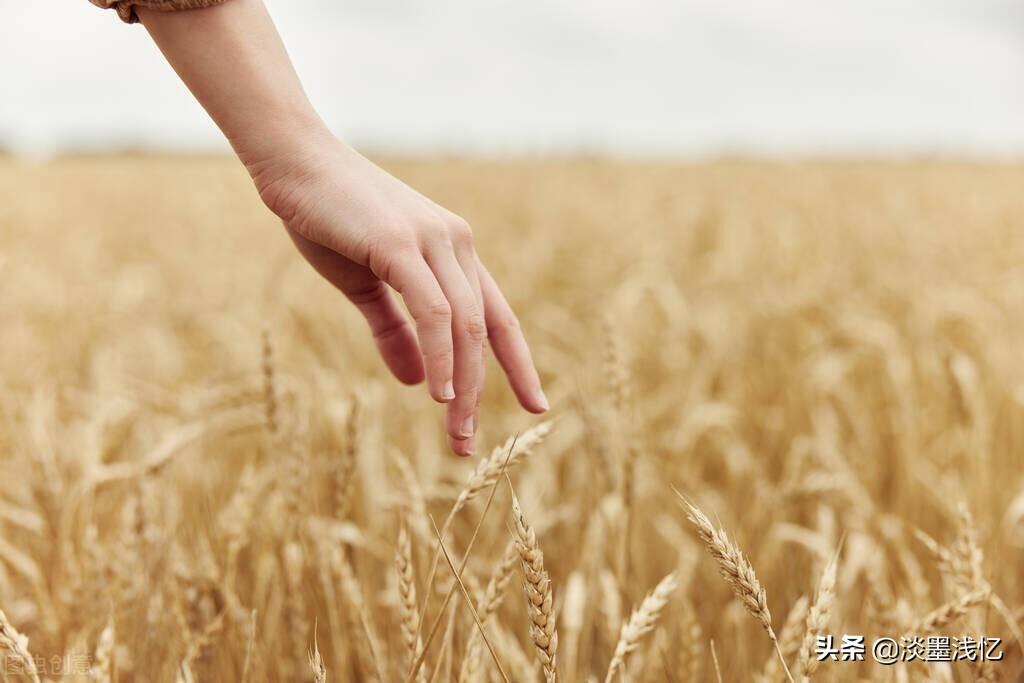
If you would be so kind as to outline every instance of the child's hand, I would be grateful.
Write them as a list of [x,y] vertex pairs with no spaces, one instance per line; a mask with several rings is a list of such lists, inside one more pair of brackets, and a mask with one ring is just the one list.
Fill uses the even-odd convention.
[[[404,184],[328,134],[317,131],[295,149],[270,155],[269,161],[248,164],[264,203],[283,220],[300,252],[320,274],[342,291],[366,317],[381,355],[397,379],[410,385],[426,379],[433,399],[447,404],[446,425],[450,446],[459,454],[473,453],[484,374],[485,343],[488,339],[522,406],[536,414],[549,408],[516,316],[474,250],[472,232],[465,221]],[[401,295],[416,324],[415,332],[391,294],[391,287]]]

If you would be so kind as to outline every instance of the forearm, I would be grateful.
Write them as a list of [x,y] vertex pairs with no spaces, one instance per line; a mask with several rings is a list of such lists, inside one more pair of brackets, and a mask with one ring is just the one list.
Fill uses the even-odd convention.
[[276,29],[261,0],[232,0],[209,9],[168,13],[138,8],[140,19],[173,68],[223,132],[243,163],[254,175],[265,161],[300,148],[329,133],[307,98]]

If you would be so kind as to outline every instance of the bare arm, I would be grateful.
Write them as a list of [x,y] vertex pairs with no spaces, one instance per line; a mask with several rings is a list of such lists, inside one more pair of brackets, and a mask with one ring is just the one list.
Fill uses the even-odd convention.
[[[528,348],[511,309],[474,250],[472,232],[464,220],[403,184],[336,139],[311,107],[262,0],[231,0],[210,9],[166,13],[138,8],[139,17],[173,67],[228,138],[268,207],[282,219],[300,252],[317,271],[344,293],[366,317],[384,361],[399,380],[412,384],[426,379],[433,399],[446,404],[446,427],[452,449],[464,455],[474,451],[484,370],[485,342],[489,342],[522,406],[533,413],[549,408]],[[394,300],[392,289],[402,296],[415,323],[415,330]]]

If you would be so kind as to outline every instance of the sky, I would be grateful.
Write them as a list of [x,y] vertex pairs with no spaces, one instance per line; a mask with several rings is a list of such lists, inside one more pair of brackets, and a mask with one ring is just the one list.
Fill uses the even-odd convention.
[[[698,156],[724,154],[799,155],[929,154],[1013,157],[1024,156],[1024,4],[1017,0],[789,0],[782,4],[744,0],[503,0],[266,0],[315,105],[337,134],[357,146],[375,151],[503,154],[588,153],[620,155]],[[128,26],[84,0],[0,0],[0,148],[42,156],[66,150],[124,148],[205,152],[227,150],[219,134],[168,67],[140,25]]]

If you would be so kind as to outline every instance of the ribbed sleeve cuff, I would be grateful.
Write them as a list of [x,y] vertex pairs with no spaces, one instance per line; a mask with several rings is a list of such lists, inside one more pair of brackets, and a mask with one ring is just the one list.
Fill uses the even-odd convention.
[[220,4],[227,0],[89,0],[93,4],[106,9],[114,9],[122,20],[129,23],[138,23],[138,17],[135,11],[136,7],[145,7],[159,11],[173,11],[206,8]]

